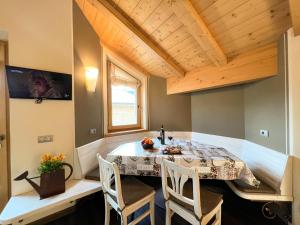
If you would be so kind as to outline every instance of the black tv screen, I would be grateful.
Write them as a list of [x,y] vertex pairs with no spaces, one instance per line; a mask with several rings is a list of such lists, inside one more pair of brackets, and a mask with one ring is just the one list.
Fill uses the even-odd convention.
[[66,74],[33,69],[17,67],[13,66],[6,66],[6,72],[9,92],[10,98],[35,99],[44,99],[67,100],[72,100],[72,78],[70,74]]

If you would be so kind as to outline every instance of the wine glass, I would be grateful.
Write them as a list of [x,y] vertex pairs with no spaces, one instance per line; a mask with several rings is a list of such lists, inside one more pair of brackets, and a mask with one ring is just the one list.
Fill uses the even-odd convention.
[[168,138],[170,142],[171,145],[173,145],[173,136],[171,136],[171,132],[168,136]]
[[159,136],[157,136],[157,138],[159,141],[160,143],[161,141],[161,137]]

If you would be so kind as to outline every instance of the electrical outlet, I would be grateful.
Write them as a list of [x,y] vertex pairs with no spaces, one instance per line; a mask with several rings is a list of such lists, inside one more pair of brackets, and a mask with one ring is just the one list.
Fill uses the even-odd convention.
[[97,129],[95,128],[91,128],[90,130],[90,134],[93,135],[95,135],[97,133]]
[[260,130],[260,135],[264,137],[269,137],[269,131],[267,130]]
[[38,136],[38,143],[39,143],[53,142],[53,135],[46,135],[42,136]]

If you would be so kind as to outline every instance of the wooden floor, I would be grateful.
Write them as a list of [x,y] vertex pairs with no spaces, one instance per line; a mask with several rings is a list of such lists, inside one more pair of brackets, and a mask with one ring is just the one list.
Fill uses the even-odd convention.
[[[239,198],[228,188],[224,182],[218,181],[208,182],[205,185],[213,191],[218,192],[223,194],[224,203],[222,209],[222,225],[284,225],[285,223],[281,219],[277,218],[270,220],[264,218],[261,212],[262,203],[252,202]],[[61,225],[104,225],[104,208],[103,197],[101,193],[96,194],[81,200],[77,205],[73,212],[70,213],[51,222],[46,223],[40,221],[34,224]],[[165,225],[165,215],[164,204],[160,190],[159,179],[155,180],[151,179],[151,185],[157,189],[156,204],[156,225]],[[111,212],[111,221],[110,225],[120,225],[120,219],[113,209]],[[188,225],[188,223],[183,220],[178,216],[175,215],[172,219],[172,225]],[[150,225],[150,221],[148,218],[139,223],[142,225]],[[143,209],[137,212],[135,216],[141,213]],[[148,183],[149,179],[143,179],[144,182]]]

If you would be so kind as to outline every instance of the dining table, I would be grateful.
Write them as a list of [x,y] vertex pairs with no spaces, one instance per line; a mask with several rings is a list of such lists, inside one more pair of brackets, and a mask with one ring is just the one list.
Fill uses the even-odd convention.
[[[245,162],[238,157],[221,146],[215,146],[210,144],[202,143],[197,141],[174,139],[166,143],[166,145],[162,145],[159,140],[155,139],[153,149],[144,149],[140,141],[126,143],[119,146],[109,153],[106,158],[108,161],[116,163],[120,171],[120,174],[126,175],[145,176],[161,176],[161,166],[162,160],[170,160],[180,165],[188,167],[194,167],[199,172],[201,180],[202,179],[233,180],[240,180],[252,186],[259,186],[260,182],[254,175]],[[179,147],[181,150],[181,154],[166,154],[165,149],[169,146]]]

